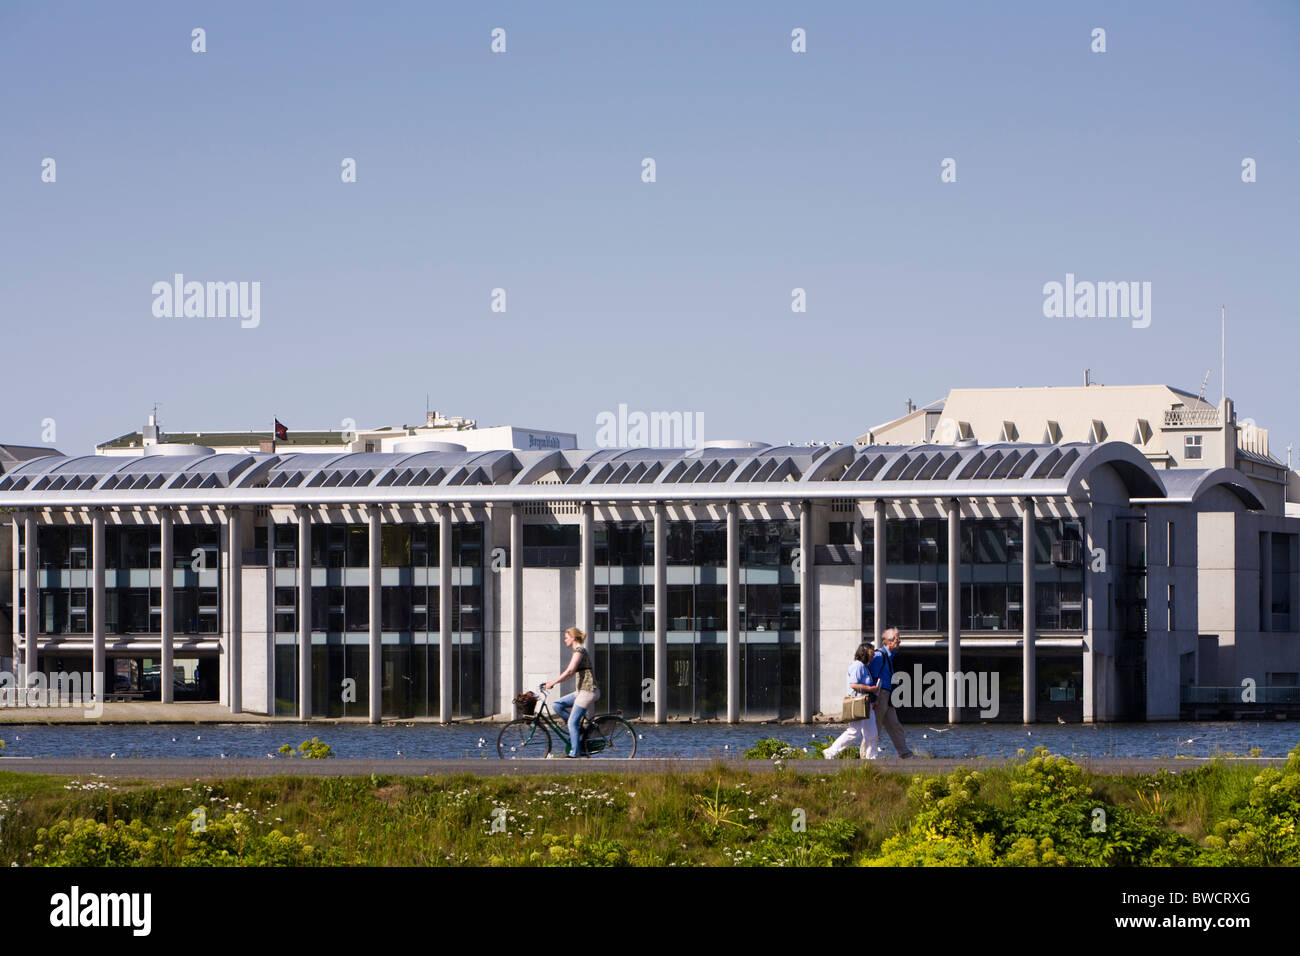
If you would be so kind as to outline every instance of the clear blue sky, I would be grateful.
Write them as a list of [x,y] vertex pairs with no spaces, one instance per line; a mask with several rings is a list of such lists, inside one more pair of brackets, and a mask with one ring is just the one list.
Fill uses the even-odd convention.
[[[71,454],[139,426],[156,400],[166,428],[254,427],[276,415],[291,428],[419,421],[427,392],[434,408],[480,421],[572,430],[590,447],[598,412],[617,409],[703,411],[706,437],[843,441],[955,386],[1081,384],[1086,366],[1102,384],[1170,383],[1219,397],[1219,304],[1229,306],[1228,395],[1270,432],[1274,455],[1300,437],[1296,404],[1300,195],[1300,3],[1143,3],[668,3],[4,3],[0,6],[0,287],[5,363],[0,442],[40,443],[42,419],[55,419],[59,449]],[[1070,272],[1082,279],[1151,281],[1152,325],[1141,330],[1120,319],[1045,319],[1041,286]],[[261,281],[261,326],[243,330],[236,319],[154,318],[151,285],[180,271],[190,280]],[[340,183],[342,158],[357,159],[358,183]],[[808,313],[791,313],[791,288],[807,289]],[[492,28],[507,30],[507,54],[489,52]],[[489,311],[492,288],[506,288],[508,312]],[[792,28],[807,30],[807,54],[790,52]],[[957,183],[939,182],[944,157],[957,159]],[[1090,52],[1092,28],[1106,29],[1107,53]],[[207,53],[191,53],[192,28],[206,29]],[[1242,158],[1256,159],[1258,182],[1241,182]],[[40,182],[44,157],[56,159],[57,183]],[[657,160],[657,183],[640,181],[645,156]]]

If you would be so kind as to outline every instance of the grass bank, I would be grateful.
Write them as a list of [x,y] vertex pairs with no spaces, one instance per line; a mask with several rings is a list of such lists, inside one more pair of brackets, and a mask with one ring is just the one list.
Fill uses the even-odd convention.
[[413,866],[652,865],[1300,865],[1296,821],[1300,816],[1300,746],[1282,770],[1215,764],[1184,772],[1125,777],[1096,775],[1041,749],[1015,765],[924,776],[882,773],[855,760],[833,775],[757,774],[722,766],[696,773],[505,777],[472,776],[324,778],[284,777],[166,784],[0,773],[0,865],[354,865]]

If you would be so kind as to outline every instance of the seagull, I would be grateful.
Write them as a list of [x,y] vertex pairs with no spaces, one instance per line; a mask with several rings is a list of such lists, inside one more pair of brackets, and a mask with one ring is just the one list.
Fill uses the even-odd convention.
[[110,754],[110,759],[115,759],[116,755],[115,752]]
[[173,742],[177,742],[177,738],[176,737],[172,737],[171,740]]
[[1181,742],[1184,744],[1190,744],[1197,740],[1201,739],[1206,735],[1198,735]]
[[1059,724],[1063,725],[1067,723],[1065,719],[1059,716],[1057,718],[1058,725]]
[[951,728],[940,728],[930,727],[929,730],[936,733],[943,733],[947,732],[951,730]]

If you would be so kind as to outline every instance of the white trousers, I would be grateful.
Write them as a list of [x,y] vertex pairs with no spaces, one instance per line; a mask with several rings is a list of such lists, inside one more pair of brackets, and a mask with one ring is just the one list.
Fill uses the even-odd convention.
[[876,759],[880,754],[881,750],[874,712],[869,709],[867,718],[851,722],[846,729],[822,754],[828,759],[832,759],[841,751],[851,744],[858,743],[862,759]]

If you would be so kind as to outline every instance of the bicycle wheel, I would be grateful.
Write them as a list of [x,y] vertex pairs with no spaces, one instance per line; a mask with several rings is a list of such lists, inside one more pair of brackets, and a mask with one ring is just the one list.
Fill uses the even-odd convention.
[[635,756],[638,740],[636,732],[626,720],[614,714],[607,714],[596,718],[586,740],[586,750],[588,755],[594,757],[621,758],[631,758]]
[[533,758],[544,758],[550,754],[551,748],[550,734],[542,724],[531,719],[521,718],[507,723],[498,734],[498,754],[501,759]]

